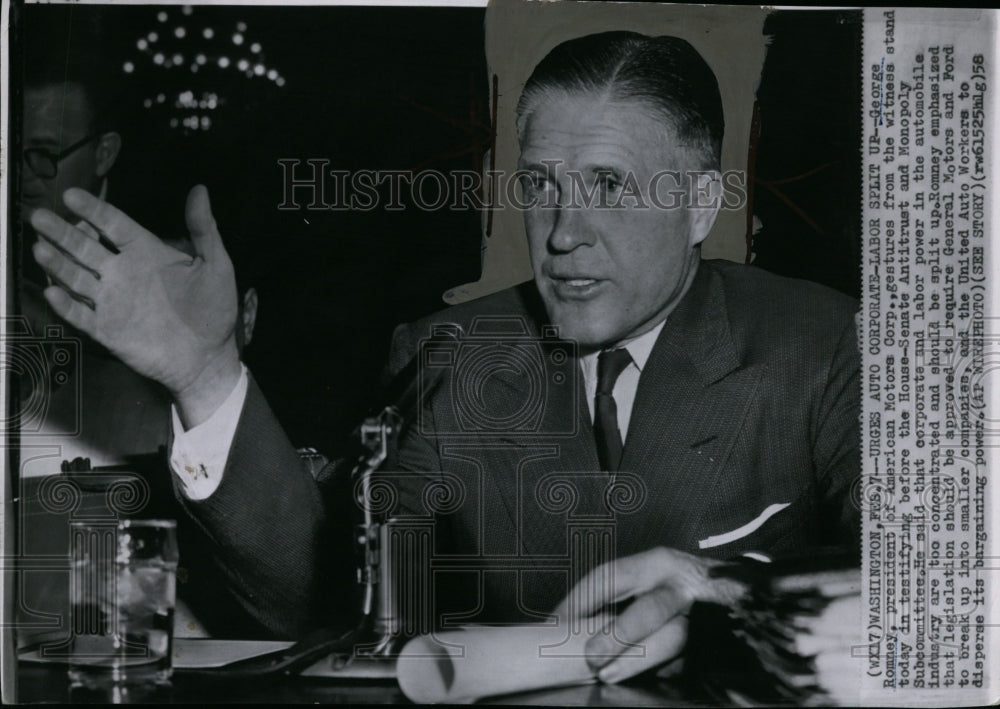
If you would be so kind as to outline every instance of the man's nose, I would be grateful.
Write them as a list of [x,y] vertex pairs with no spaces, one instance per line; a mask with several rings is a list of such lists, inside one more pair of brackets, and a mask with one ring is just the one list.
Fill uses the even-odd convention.
[[582,245],[592,246],[595,242],[596,238],[591,221],[590,210],[570,203],[562,203],[554,207],[554,219],[548,242],[550,251],[557,253],[569,252]]

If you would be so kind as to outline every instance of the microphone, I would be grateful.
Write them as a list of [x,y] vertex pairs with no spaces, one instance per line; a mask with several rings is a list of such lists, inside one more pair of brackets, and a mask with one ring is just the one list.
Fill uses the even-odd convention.
[[421,361],[426,345],[455,345],[463,332],[463,328],[454,322],[435,327],[430,337],[418,343],[417,352],[403,368],[397,372],[383,389],[379,399],[386,403],[382,406],[370,409],[368,415],[352,431],[344,448],[337,461],[317,478],[319,482],[329,482],[351,475],[359,465],[365,462],[378,444],[371,424],[375,420],[392,423],[391,435],[396,439],[415,419],[422,403],[435,392],[442,380],[443,369],[438,367],[424,367]]

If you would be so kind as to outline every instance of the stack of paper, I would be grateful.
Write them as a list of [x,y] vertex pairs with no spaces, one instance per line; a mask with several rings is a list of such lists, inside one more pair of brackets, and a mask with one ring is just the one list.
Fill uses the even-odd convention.
[[751,590],[738,606],[727,611],[702,609],[692,615],[690,669],[698,682],[716,698],[747,706],[783,703],[805,706],[840,704],[855,705],[858,701],[864,653],[854,648],[861,648],[861,620],[860,570],[856,568],[790,572],[786,567],[772,572],[757,570],[750,575]]

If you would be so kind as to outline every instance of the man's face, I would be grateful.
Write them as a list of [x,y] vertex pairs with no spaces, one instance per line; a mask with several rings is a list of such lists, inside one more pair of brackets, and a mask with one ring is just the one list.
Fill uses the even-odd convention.
[[[90,113],[84,91],[77,83],[32,88],[25,91],[23,124],[24,148],[42,148],[55,155],[89,135]],[[58,172],[54,178],[46,179],[39,177],[25,164],[22,169],[21,188],[23,216],[26,220],[36,208],[44,207],[71,221],[75,220],[63,203],[62,194],[69,187],[79,187],[95,193],[99,192],[101,177],[98,173],[97,140],[79,148],[58,162]]]
[[[698,264],[698,248],[714,221],[715,209],[686,209],[671,192],[680,189],[673,178],[652,179],[664,170],[684,171],[698,168],[692,150],[679,146],[672,128],[646,106],[637,102],[606,101],[592,95],[556,92],[540,99],[526,120],[519,168],[532,171],[536,177],[525,180],[525,202],[534,197],[539,204],[525,211],[525,222],[535,279],[552,323],[558,326],[561,337],[575,341],[585,350],[601,349],[650,330],[670,312],[690,284]],[[627,182],[637,186],[642,199],[622,195]],[[589,208],[582,190],[598,190]],[[543,161],[558,161],[554,170]]]

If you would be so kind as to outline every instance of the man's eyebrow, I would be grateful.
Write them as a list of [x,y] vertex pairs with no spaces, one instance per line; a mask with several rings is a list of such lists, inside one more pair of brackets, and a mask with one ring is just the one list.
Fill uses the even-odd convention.
[[554,160],[545,162],[550,163],[546,165],[544,161],[532,161],[527,163],[519,162],[518,168],[522,170],[535,171],[533,172],[547,173],[551,171],[557,161]]
[[626,172],[622,167],[602,164],[596,164],[592,165],[588,165],[586,171],[595,175],[608,174],[616,178],[621,179]]

